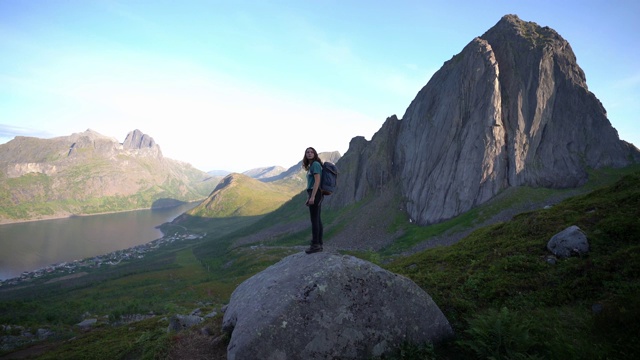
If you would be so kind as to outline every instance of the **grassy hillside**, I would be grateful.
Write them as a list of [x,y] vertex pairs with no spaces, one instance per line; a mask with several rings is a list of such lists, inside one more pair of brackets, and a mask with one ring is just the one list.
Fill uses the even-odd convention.
[[280,182],[265,183],[242,174],[233,173],[223,179],[214,191],[206,200],[187,213],[189,216],[208,218],[215,218],[237,216],[248,216],[263,215],[273,211],[287,201],[301,189],[281,184]]
[[[640,173],[627,176],[612,186],[569,199],[551,208],[522,214],[507,222],[479,229],[453,246],[436,248],[395,261],[388,268],[411,278],[431,294],[450,320],[461,340],[453,346],[466,350],[469,358],[526,358],[534,355],[540,358],[575,359],[592,359],[605,358],[628,359],[640,355],[640,345],[637,340],[640,333],[640,238]],[[561,260],[552,257],[545,245],[552,236],[570,225],[577,225],[588,235],[590,251],[588,255]]]
[[[474,213],[437,227],[418,227],[401,219],[401,212],[392,211],[397,217],[389,234],[402,229],[401,244],[384,247],[377,251],[351,252],[411,278],[431,295],[450,321],[457,334],[457,340],[438,348],[407,345],[397,357],[404,359],[542,358],[547,359],[631,359],[640,355],[637,337],[640,312],[640,172],[631,173],[612,185],[604,186],[630,169],[594,173],[593,182],[585,189],[595,191],[569,198],[548,208],[522,213],[508,221],[478,228],[453,245],[432,248],[405,256],[416,245],[450,232],[471,229],[499,212],[501,204],[519,205],[538,196],[548,199],[559,194],[541,189],[525,189],[508,194]],[[89,271],[83,276],[53,282],[46,277],[18,287],[0,287],[0,324],[22,325],[31,329],[50,328],[56,336],[41,345],[46,351],[37,358],[87,358],[108,359],[225,357],[225,341],[220,332],[220,314],[196,329],[175,335],[167,335],[168,317],[175,314],[188,314],[199,307],[203,313],[217,310],[227,302],[233,289],[245,279],[307,245],[309,228],[305,225],[267,240],[238,246],[238,240],[261,232],[265,234],[276,225],[308,222],[301,193],[274,212],[256,217],[211,218],[198,224],[208,234],[205,239],[179,243],[159,249],[143,259]],[[588,236],[591,246],[589,255],[561,260],[551,258],[545,246],[552,235],[571,225],[579,225]],[[355,220],[362,204],[338,212],[326,212],[325,220],[333,235],[327,239],[328,246],[345,228],[341,223],[346,219]],[[157,316],[122,326],[108,325],[131,314],[150,314]],[[87,333],[74,326],[87,316],[99,319],[99,325]],[[212,336],[202,336],[199,329],[207,327]],[[37,347],[25,349],[37,354]]]
[[188,164],[162,157],[159,148],[147,149],[125,149],[115,140],[90,131],[51,139],[19,137],[5,144],[0,144],[0,223],[27,220],[35,220],[68,216],[76,214],[91,214],[175,205],[179,203],[203,199],[214,189],[219,179],[212,177]]

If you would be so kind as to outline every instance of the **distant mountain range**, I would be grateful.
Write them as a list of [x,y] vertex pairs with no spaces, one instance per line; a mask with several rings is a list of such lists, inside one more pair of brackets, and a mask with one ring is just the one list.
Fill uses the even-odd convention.
[[[257,215],[272,211],[298,193],[304,190],[305,178],[300,162],[288,169],[277,166],[253,169],[241,174],[218,170],[206,173],[194,168],[189,164],[164,157],[159,146],[152,137],[137,130],[131,131],[122,143],[91,130],[80,133],[49,139],[18,137],[0,146],[0,224],[28,220],[35,220],[145,208],[173,206],[183,202],[204,200],[202,204],[190,211],[191,215],[203,217],[215,217]],[[328,160],[337,161],[341,155],[336,152],[320,154]]]
[[123,143],[90,130],[80,133],[49,139],[42,139],[30,137],[18,137],[0,146],[0,223],[61,217],[77,214],[89,214],[145,208],[172,206],[184,202],[205,199],[221,178],[209,175],[185,163],[163,157],[161,150],[152,138],[138,130],[130,132]]
[[[206,218],[221,217],[262,215],[274,210],[304,190],[306,186],[305,172],[300,162],[286,170],[278,166],[250,170],[242,174],[234,173],[227,175],[207,198],[199,205],[187,212],[186,216]],[[318,154],[325,161],[337,162],[340,158],[340,152],[327,152]]]

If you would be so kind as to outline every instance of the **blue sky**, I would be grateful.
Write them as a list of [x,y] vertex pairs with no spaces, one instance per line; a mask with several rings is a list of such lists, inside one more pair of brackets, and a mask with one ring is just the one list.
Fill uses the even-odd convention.
[[18,135],[42,137],[64,136],[91,129],[122,142],[128,132],[137,128],[153,137],[167,157],[187,162],[204,171],[219,169],[239,172],[258,167],[277,165],[288,167],[299,161],[308,145],[320,150],[346,152],[350,139],[358,135],[370,139],[389,115],[403,116],[410,102],[442,64],[508,14],[516,14],[522,19],[553,28],[570,43],[580,65],[585,72],[589,89],[601,100],[621,138],[640,147],[640,1],[593,0],[391,1],[218,1],[0,0],[0,144]]

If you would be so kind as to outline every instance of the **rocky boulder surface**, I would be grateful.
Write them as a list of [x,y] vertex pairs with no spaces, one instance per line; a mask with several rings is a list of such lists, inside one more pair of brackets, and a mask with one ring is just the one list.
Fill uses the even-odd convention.
[[552,29],[519,19],[516,15],[507,15],[483,35],[474,39],[458,54],[444,63],[410,104],[401,120],[391,116],[370,141],[356,137],[337,166],[342,170],[341,188],[327,204],[331,207],[341,207],[358,201],[376,189],[387,187],[396,188],[410,218],[423,226],[452,218],[488,201],[507,188],[520,186],[567,188],[580,186],[588,180],[588,170],[606,167],[621,167],[640,162],[640,150],[621,139],[609,121],[605,109],[595,95],[588,90],[585,77],[568,42]]
[[572,225],[552,237],[547,244],[547,249],[553,253],[556,256],[560,258],[566,258],[575,255],[583,255],[589,253],[589,243],[586,235],[577,225]]
[[359,359],[377,357],[389,354],[406,342],[418,344],[439,342],[453,335],[449,322],[428,294],[409,279],[385,270],[373,264],[354,257],[325,252],[310,255],[299,253],[286,257],[278,263],[251,277],[236,288],[224,315],[223,328],[232,337],[228,346],[228,359]]

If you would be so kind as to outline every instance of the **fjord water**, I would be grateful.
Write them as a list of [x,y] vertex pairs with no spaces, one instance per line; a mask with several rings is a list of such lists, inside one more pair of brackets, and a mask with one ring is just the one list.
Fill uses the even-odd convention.
[[59,219],[0,225],[0,280],[18,277],[22,272],[34,270],[53,264],[78,260],[140,245],[162,237],[162,233],[155,227],[171,220],[198,204],[188,203],[176,207],[67,218]]

